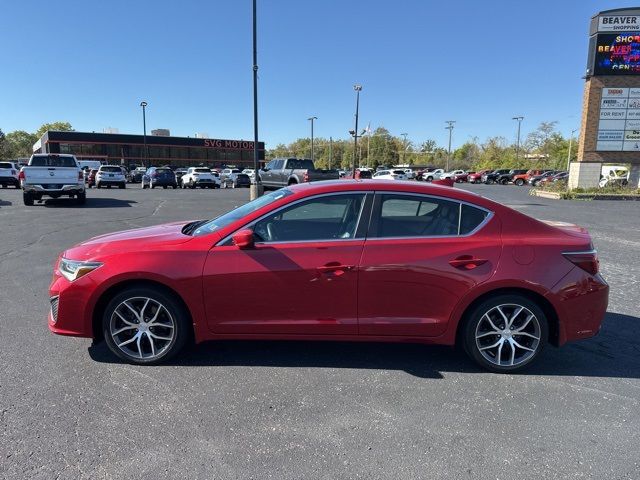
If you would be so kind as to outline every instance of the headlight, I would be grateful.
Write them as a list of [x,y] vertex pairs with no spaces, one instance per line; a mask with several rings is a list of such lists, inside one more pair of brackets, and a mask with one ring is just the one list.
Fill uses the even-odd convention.
[[60,261],[58,268],[59,272],[69,281],[73,281],[89,273],[102,265],[100,262],[87,262],[70,260],[63,257]]

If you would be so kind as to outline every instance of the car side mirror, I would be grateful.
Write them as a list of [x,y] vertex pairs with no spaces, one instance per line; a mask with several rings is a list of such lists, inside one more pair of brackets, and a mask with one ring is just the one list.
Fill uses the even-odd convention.
[[234,234],[232,237],[234,244],[240,249],[249,249],[253,248],[255,243],[253,231],[249,229],[242,229]]
[[271,169],[267,167],[263,167],[262,170],[262,171],[266,172],[270,170]]

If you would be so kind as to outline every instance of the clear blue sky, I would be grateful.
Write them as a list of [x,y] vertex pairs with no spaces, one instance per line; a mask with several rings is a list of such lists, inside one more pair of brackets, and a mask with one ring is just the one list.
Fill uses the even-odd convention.
[[[496,134],[515,139],[514,115],[524,115],[523,136],[542,121],[555,119],[564,135],[579,126],[586,60],[589,18],[600,10],[631,6],[627,1],[588,0],[482,1],[430,1],[258,0],[260,137],[270,147],[309,135],[308,116],[317,115],[316,136],[346,138],[353,124],[355,100],[352,84],[362,83],[360,125],[385,126],[396,136],[405,131],[414,143],[432,137],[443,147],[447,143],[444,120],[456,120],[454,147],[475,135],[482,140]],[[147,128],[170,128],[173,135],[190,136],[203,131],[215,138],[252,138],[251,0],[121,1],[24,0],[3,2],[1,18],[0,128],[6,132],[19,129],[35,131],[42,122],[69,120],[76,130],[99,132],[110,125],[124,133],[141,132],[140,100],[148,101]]]

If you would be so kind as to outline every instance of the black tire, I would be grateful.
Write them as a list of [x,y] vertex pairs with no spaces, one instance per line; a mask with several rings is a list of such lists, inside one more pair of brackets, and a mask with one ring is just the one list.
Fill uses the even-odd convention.
[[101,189],[101,185],[98,181],[95,185],[97,189]]
[[125,189],[126,187],[126,183],[122,183],[124,184],[119,185],[120,190],[121,189]]
[[523,186],[524,184],[524,180],[522,179],[518,179],[515,181],[515,185],[519,186]]
[[490,185],[490,184],[494,183],[492,179],[487,179],[485,182],[486,185]]
[[503,185],[507,185],[509,181],[508,179],[504,178],[500,180],[500,184]]
[[[548,320],[539,305],[527,297],[519,294],[504,294],[490,297],[479,304],[467,314],[463,322],[460,339],[468,356],[480,366],[485,369],[493,372],[506,373],[518,371],[526,368],[535,361],[546,344],[548,337]],[[511,361],[510,353],[516,349],[510,341],[520,342],[524,346],[533,348],[533,352],[518,348],[522,360],[513,365],[508,365]],[[493,323],[487,322],[486,318],[490,318],[498,307],[504,310],[508,318],[514,317],[513,326],[509,329],[500,315],[496,315],[493,319]],[[500,351],[500,363],[495,361],[497,353],[486,347],[494,342],[502,341],[507,347]],[[517,332],[520,327],[524,327],[522,332],[539,337],[537,341],[532,337]],[[487,325],[495,325],[498,330],[491,328],[484,330]],[[513,315],[520,307],[524,307],[519,314]],[[525,323],[529,317],[529,313],[535,316]],[[505,365],[499,365],[506,356]],[[486,354],[481,351],[483,344]],[[487,359],[493,355],[493,361]],[[481,338],[476,338],[477,331]],[[505,334],[498,333],[499,330]]]
[[433,177],[432,176],[428,176],[426,179],[426,182],[431,182],[433,181]]
[[[164,362],[178,354],[192,338],[193,334],[191,321],[188,313],[178,300],[171,294],[159,288],[142,286],[128,288],[115,295],[108,303],[102,315],[102,332],[107,346],[114,354],[128,363],[142,365],[152,365]],[[119,348],[111,334],[110,326],[111,318],[114,314],[115,309],[127,299],[148,298],[155,302],[161,303],[172,319],[174,324],[172,340],[167,345],[162,353],[152,358],[143,358],[131,355]],[[141,345],[146,340],[145,347],[150,347],[148,335],[144,335],[137,331],[142,338]],[[171,330],[163,329],[167,336]],[[150,309],[149,314],[154,311]]]
[[150,187],[151,189],[155,189],[155,187],[155,186],[157,186],[152,183],[150,183]]
[[34,204],[34,198],[33,194],[27,192],[23,192],[23,201],[25,206],[33,206]]
[[83,193],[79,193],[76,197],[76,203],[80,205],[84,205],[86,202],[86,192],[81,192]]
[[167,186],[165,185],[163,185],[163,189],[167,189]]

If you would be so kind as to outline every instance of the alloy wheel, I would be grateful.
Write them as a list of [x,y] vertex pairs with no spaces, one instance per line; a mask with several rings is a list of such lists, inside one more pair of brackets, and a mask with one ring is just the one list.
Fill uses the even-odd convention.
[[542,331],[540,322],[534,313],[526,307],[518,304],[501,304],[493,307],[483,314],[475,329],[475,341],[477,349],[484,359],[494,365],[501,367],[513,367],[523,364],[536,354],[541,344]]
[[147,361],[161,357],[174,344],[176,333],[176,322],[166,306],[154,299],[147,297],[132,297],[123,301],[114,309],[109,322],[109,331],[114,345],[128,357]]

